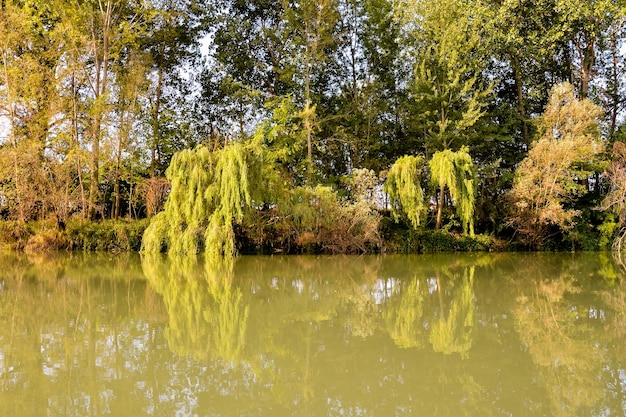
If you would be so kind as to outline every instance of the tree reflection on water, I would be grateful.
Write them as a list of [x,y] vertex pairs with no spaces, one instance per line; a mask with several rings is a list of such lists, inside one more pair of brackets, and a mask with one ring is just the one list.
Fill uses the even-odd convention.
[[162,297],[169,314],[169,322],[165,334],[170,347],[178,355],[191,357],[196,360],[211,358],[237,362],[244,345],[249,309],[244,303],[241,288],[233,286],[233,273],[229,266],[210,261],[202,262],[196,257],[182,257],[148,254],[142,258],[143,270],[150,283]]
[[626,308],[626,279],[609,257],[597,254],[576,255],[486,254],[478,255],[355,257],[244,257],[227,266],[195,258],[74,255],[32,258],[3,254],[0,283],[0,410],[8,415],[114,415],[118,416],[225,415],[528,415],[624,415]]

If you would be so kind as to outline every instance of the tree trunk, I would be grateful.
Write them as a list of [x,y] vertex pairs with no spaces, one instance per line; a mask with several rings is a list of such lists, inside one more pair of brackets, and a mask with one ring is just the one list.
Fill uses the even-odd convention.
[[312,52],[309,43],[309,27],[308,22],[305,26],[306,43],[305,48],[305,97],[304,120],[304,125],[306,134],[307,148],[307,159],[306,163],[307,167],[307,181],[309,185],[312,183],[312,172],[313,168],[312,153],[312,130],[311,111],[310,88],[310,71],[311,59],[310,55]]
[[155,178],[156,164],[156,152],[158,144],[160,141],[160,107],[162,95],[163,73],[163,67],[161,63],[159,65],[157,76],[156,96],[153,111],[153,136],[151,150],[150,173],[150,178]]
[[574,43],[577,53],[578,53],[581,65],[580,72],[581,70],[580,89],[580,98],[587,98],[588,94],[589,84],[592,78],[593,66],[595,62],[595,44],[594,35],[589,33],[583,33],[582,35],[584,44],[581,44],[581,39],[576,39]]
[[523,94],[523,87],[521,73],[521,66],[518,57],[514,55],[513,60],[514,75],[517,94],[518,104],[521,122],[522,122],[522,137],[525,144],[529,144],[529,134],[528,127],[526,119],[526,113]]
[[440,192],[438,202],[438,208],[436,222],[435,230],[440,230],[441,225],[442,217],[443,206],[445,201],[445,187],[443,184],[440,188]]
[[612,140],[617,128],[617,120],[620,108],[621,101],[619,92],[620,88],[621,73],[619,59],[620,57],[616,39],[612,39],[610,43],[611,53],[611,72],[609,78],[608,90],[607,92],[610,98],[609,117],[609,140]]
[[[100,139],[102,121],[104,113],[102,100],[107,90],[108,70],[109,63],[110,31],[112,22],[113,6],[112,0],[107,0],[106,7],[100,9],[100,17],[102,21],[102,33],[101,40],[98,34],[95,25],[95,19],[92,23],[91,31],[92,51],[94,57],[95,75],[95,79],[93,84],[94,100],[96,106],[95,113],[92,120],[91,129],[92,148],[91,173],[91,177],[89,201],[89,218],[94,221],[97,211],[97,207],[100,199],[99,192],[99,179]],[[99,46],[100,40],[103,42],[100,50]]]
[[[78,113],[76,81],[74,72],[72,72],[72,127],[73,133],[74,145],[78,150],[80,146],[78,128]],[[82,218],[85,220],[87,212],[87,202],[85,194],[85,190],[82,172],[82,165],[80,156],[80,152],[77,152],[76,169],[79,182],[79,186],[81,197],[81,208]]]
[[114,194],[115,202],[114,209],[112,214],[112,218],[116,220],[119,218],[120,206],[120,198],[121,200],[120,191],[120,171],[121,149],[122,145],[121,144],[121,137],[120,142],[118,150],[116,157],[115,176],[114,185]]
[[99,137],[101,122],[98,114],[92,122],[92,129],[91,133],[92,139],[91,143],[92,147],[91,152],[92,156],[90,168],[91,168],[89,198],[89,220],[95,220],[97,212],[97,206],[99,199]]

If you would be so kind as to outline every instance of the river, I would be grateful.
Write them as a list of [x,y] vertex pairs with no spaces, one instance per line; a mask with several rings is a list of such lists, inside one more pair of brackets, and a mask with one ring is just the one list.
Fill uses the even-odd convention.
[[46,255],[0,253],[0,416],[44,416],[512,416],[625,416],[626,408],[626,276],[608,253],[544,253],[337,257],[239,257],[231,268],[195,258],[77,253]]

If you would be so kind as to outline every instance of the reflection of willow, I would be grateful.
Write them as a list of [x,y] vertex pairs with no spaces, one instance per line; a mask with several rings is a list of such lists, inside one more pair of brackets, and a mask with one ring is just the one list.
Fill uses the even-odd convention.
[[169,325],[165,335],[171,350],[180,356],[190,356],[197,360],[209,357],[235,361],[239,358],[243,348],[249,309],[244,302],[241,290],[232,285],[232,272],[230,268],[206,262],[203,269],[196,258],[188,257],[163,256],[156,254],[150,254],[142,258],[144,273],[157,292],[162,295],[169,315]]
[[[462,279],[454,278],[445,281],[443,283],[458,284],[458,288],[453,288],[453,298],[447,311],[444,302],[444,291],[442,280],[437,279],[436,290],[429,291],[429,281],[415,278],[393,295],[383,313],[383,317],[390,335],[398,346],[404,348],[423,348],[425,344],[425,330],[430,328],[429,340],[432,345],[434,351],[446,354],[459,353],[464,357],[471,347],[474,312],[473,286],[474,266],[466,267]],[[437,314],[435,305],[439,305]]]
[[[472,344],[472,335],[474,311],[473,286],[474,271],[474,267],[470,267],[465,269],[460,288],[452,302],[446,318],[442,309],[440,312],[440,316],[433,322],[429,339],[435,351],[447,354],[458,353],[463,356],[467,354]],[[441,287],[437,290],[441,293]]]
[[389,308],[383,312],[383,317],[387,325],[391,337],[398,346],[404,348],[409,348],[413,347],[422,348],[424,347],[423,327],[421,321],[423,314],[423,305],[424,301],[426,284],[418,279],[413,279],[402,291],[401,297],[398,302],[390,303]]
[[605,360],[603,351],[597,344],[597,336],[592,333],[593,329],[584,316],[588,306],[576,305],[569,297],[580,292],[580,288],[574,285],[573,278],[561,276],[555,279],[543,279],[531,285],[525,282],[524,287],[530,289],[518,298],[518,305],[514,311],[516,319],[516,328],[523,343],[527,346],[534,363],[538,366],[538,378],[543,381],[552,404],[553,415],[574,416],[584,414],[585,409],[590,409],[600,404],[603,396],[603,383],[601,375]]

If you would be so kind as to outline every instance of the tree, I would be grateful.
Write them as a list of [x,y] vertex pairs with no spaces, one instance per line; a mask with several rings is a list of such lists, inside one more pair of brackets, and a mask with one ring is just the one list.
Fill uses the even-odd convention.
[[534,143],[528,155],[519,166],[510,196],[512,211],[509,218],[509,222],[521,236],[524,242],[534,247],[540,247],[552,233],[554,227],[561,230],[568,230],[573,226],[574,218],[580,213],[573,205],[576,199],[588,191],[586,182],[598,154],[603,150],[598,128],[601,109],[587,99],[578,100],[574,95],[574,87],[568,83],[555,85],[552,90],[549,103],[539,122],[540,131],[538,140]]
[[289,22],[296,37],[296,44],[299,50],[298,57],[301,61],[299,75],[302,83],[304,103],[302,113],[303,127],[306,135],[307,153],[307,180],[310,185],[314,174],[313,153],[313,137],[318,124],[313,93],[313,84],[322,74],[322,69],[327,59],[327,50],[334,44],[335,27],[339,18],[336,0],[303,0],[296,8],[285,7],[287,21]]
[[167,145],[168,136],[181,136],[179,131],[172,135],[167,122],[168,117],[176,114],[174,109],[180,105],[179,96],[187,93],[182,75],[183,71],[183,65],[189,62],[198,51],[194,50],[202,33],[198,20],[201,19],[190,0],[162,0],[153,5],[146,19],[147,30],[141,34],[139,48],[147,52],[151,59],[151,88],[148,96],[150,108],[148,117],[151,130],[149,135],[150,167],[150,176],[153,178],[158,175],[162,176],[171,156],[173,147]]
[[388,194],[391,205],[392,211],[396,220],[402,215],[406,216],[414,228],[418,228],[421,224],[423,215],[427,207],[425,202],[424,193],[420,183],[422,177],[422,173],[424,162],[424,158],[420,156],[411,156],[407,155],[400,158],[393,164],[388,173],[383,189]]
[[476,196],[476,171],[467,147],[462,147],[459,151],[453,152],[448,149],[435,153],[429,163],[431,178],[431,182],[439,188],[439,194],[436,227],[437,231],[441,226],[441,220],[443,208],[445,201],[445,190],[448,189],[463,226],[464,233],[469,233],[472,237],[474,234],[473,220]]
[[495,74],[501,79],[497,88],[497,92],[501,100],[506,101],[517,107],[517,113],[514,117],[515,123],[513,134],[521,139],[522,144],[529,145],[532,127],[530,117],[535,112],[540,112],[545,106],[550,88],[555,78],[561,80],[568,69],[562,70],[563,62],[558,57],[563,45],[546,36],[554,25],[556,14],[552,1],[540,2],[510,1],[494,0],[489,2],[493,15],[491,22],[494,41],[494,53],[498,60],[508,63],[505,74]]
[[419,1],[408,4],[401,2],[401,10],[410,34],[408,48],[413,54],[416,63],[411,91],[415,104],[418,128],[427,140],[426,147],[427,155],[442,150],[459,148],[467,143],[468,131],[482,116],[492,88],[481,78],[487,62],[487,42],[481,31],[484,26],[484,14],[481,5],[463,0],[447,0],[441,2]]
[[112,117],[116,126],[116,134],[112,145],[114,149],[113,162],[113,196],[114,200],[111,217],[117,219],[121,214],[121,202],[122,196],[120,185],[123,176],[127,177],[129,183],[133,183],[130,173],[123,174],[124,155],[129,163],[133,162],[129,154],[136,153],[132,150],[138,146],[136,138],[140,135],[140,121],[142,110],[141,102],[148,89],[146,77],[147,70],[146,55],[138,51],[129,54],[127,59],[111,68],[115,72],[116,85],[114,91],[117,97],[112,106]]
[[233,142],[224,148],[213,152],[202,146],[176,153],[166,174],[171,184],[171,191],[165,204],[165,210],[154,217],[144,235],[142,246],[143,251],[157,253],[165,250],[171,253],[192,254],[203,252],[217,258],[230,258],[236,253],[233,223],[242,221],[244,212],[251,204],[248,167],[251,153],[242,143]]
[[622,142],[616,142],[613,147],[612,152],[612,161],[607,173],[611,186],[610,190],[602,202],[601,208],[606,211],[610,211],[616,214],[618,219],[618,224],[620,228],[618,235],[614,241],[613,247],[620,256],[624,249],[624,242],[626,242],[626,145]]
[[115,80],[112,74],[112,66],[124,59],[137,44],[137,40],[141,33],[143,18],[142,4],[137,1],[130,2],[117,0],[89,0],[76,5],[64,1],[60,8],[67,35],[71,39],[69,47],[73,52],[67,56],[79,63],[89,91],[83,98],[87,103],[87,134],[89,138],[91,156],[90,167],[89,206],[89,218],[95,219],[96,213],[103,210],[99,187],[100,179],[101,143],[106,132],[106,119],[111,107],[111,92]]
[[599,47],[605,48],[605,37],[610,26],[624,17],[623,3],[613,0],[555,0],[555,9],[558,13],[558,18],[549,34],[555,41],[561,38],[567,42],[572,54],[572,79],[577,80],[577,85],[582,98],[586,98],[589,94],[590,85],[596,72],[597,60],[597,54]]
[[626,16],[621,16],[621,18],[615,20],[608,28],[604,41],[605,47],[605,51],[598,56],[598,60],[600,68],[600,77],[604,79],[604,86],[599,88],[599,96],[606,115],[608,127],[607,135],[610,141],[615,140],[617,132],[619,128],[619,118],[626,106],[626,74],[625,55],[623,46],[626,27]]

